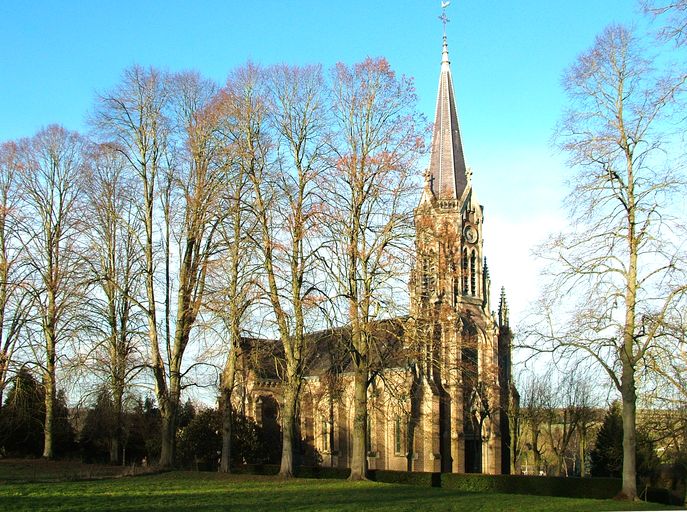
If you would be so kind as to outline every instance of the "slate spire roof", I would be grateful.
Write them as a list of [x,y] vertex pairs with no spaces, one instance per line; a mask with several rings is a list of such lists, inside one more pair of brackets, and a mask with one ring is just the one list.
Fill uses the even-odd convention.
[[447,39],[444,34],[443,43],[441,69],[440,74],[435,118],[431,146],[430,163],[427,175],[429,186],[435,198],[440,199],[460,199],[469,183],[468,172],[465,162],[460,132],[448,51]]

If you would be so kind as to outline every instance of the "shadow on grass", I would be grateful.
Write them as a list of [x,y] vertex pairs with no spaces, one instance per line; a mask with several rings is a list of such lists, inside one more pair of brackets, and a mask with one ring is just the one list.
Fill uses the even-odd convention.
[[265,477],[188,473],[168,473],[160,475],[104,481],[6,485],[0,488],[0,509],[15,512],[27,510],[64,511],[188,511],[245,510],[253,512],[290,510],[307,511],[357,511],[366,510],[387,511],[507,511],[652,510],[651,505],[607,501],[480,493],[468,493],[437,488],[425,488],[369,482],[351,482],[295,479],[287,482],[273,477]]

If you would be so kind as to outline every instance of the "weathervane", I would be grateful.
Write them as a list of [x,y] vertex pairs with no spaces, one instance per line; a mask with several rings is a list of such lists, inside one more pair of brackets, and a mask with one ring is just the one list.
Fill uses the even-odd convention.
[[450,0],[446,1],[441,1],[442,15],[438,17],[442,22],[444,31],[444,36],[446,36],[446,24],[450,21],[446,14],[446,9],[450,4]]

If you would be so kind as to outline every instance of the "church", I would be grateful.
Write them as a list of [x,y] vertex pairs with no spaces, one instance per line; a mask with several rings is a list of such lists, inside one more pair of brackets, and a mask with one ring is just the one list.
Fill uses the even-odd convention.
[[[506,298],[502,289],[496,313],[490,302],[490,278],[483,250],[483,207],[478,203],[463,153],[446,36],[444,36],[430,158],[419,203],[414,213],[416,258],[409,282],[410,306],[409,316],[377,322],[375,336],[383,350],[368,391],[368,415],[367,450],[368,468],[407,471],[503,474],[510,473],[510,436],[508,409],[516,392],[511,383],[511,339]],[[300,463],[343,468],[350,466],[353,413],[353,379],[345,345],[349,329],[341,329],[311,334],[315,351],[302,386],[297,425],[300,436]],[[267,371],[250,371],[251,364],[245,364],[240,410],[257,422],[278,432],[280,384],[277,374]]]

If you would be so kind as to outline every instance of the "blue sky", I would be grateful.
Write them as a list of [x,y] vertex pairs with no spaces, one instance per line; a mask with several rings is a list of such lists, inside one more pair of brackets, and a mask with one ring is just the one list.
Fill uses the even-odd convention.
[[[284,62],[289,64],[355,62],[367,56],[386,56],[397,71],[416,77],[422,110],[432,117],[442,33],[439,0],[359,1],[266,0],[255,2],[191,0],[47,1],[4,0],[0,5],[0,140],[30,135],[42,126],[56,121],[79,130],[96,91],[112,87],[125,67],[135,63],[174,70],[195,69],[221,82],[229,70],[249,59],[265,64]],[[558,110],[552,109],[560,99],[560,73],[608,22],[629,20],[636,11],[633,0],[580,0],[573,2],[535,0],[505,1],[454,0],[447,10],[451,21],[447,28],[456,86],[467,139],[502,130],[516,139],[547,135]]]
[[[415,77],[421,111],[432,121],[441,54],[440,0],[361,1],[266,0],[249,2],[196,0],[33,1],[3,0],[0,4],[0,141],[29,136],[48,123],[60,123],[74,130],[85,130],[85,119],[97,92],[114,87],[125,67],[135,63],[171,70],[194,69],[221,83],[231,69],[250,59],[260,64],[285,63],[293,64],[320,63],[328,67],[339,61],[354,63],[368,56],[385,56],[397,72]],[[467,162],[473,169],[476,194],[485,207],[485,246],[496,293],[503,284],[507,288],[515,316],[521,315],[536,295],[538,266],[530,257],[530,248],[564,221],[559,207],[563,194],[564,159],[553,152],[548,141],[565,105],[560,79],[563,71],[608,23],[641,21],[635,0],[490,0],[454,0],[447,10],[449,47]]]

